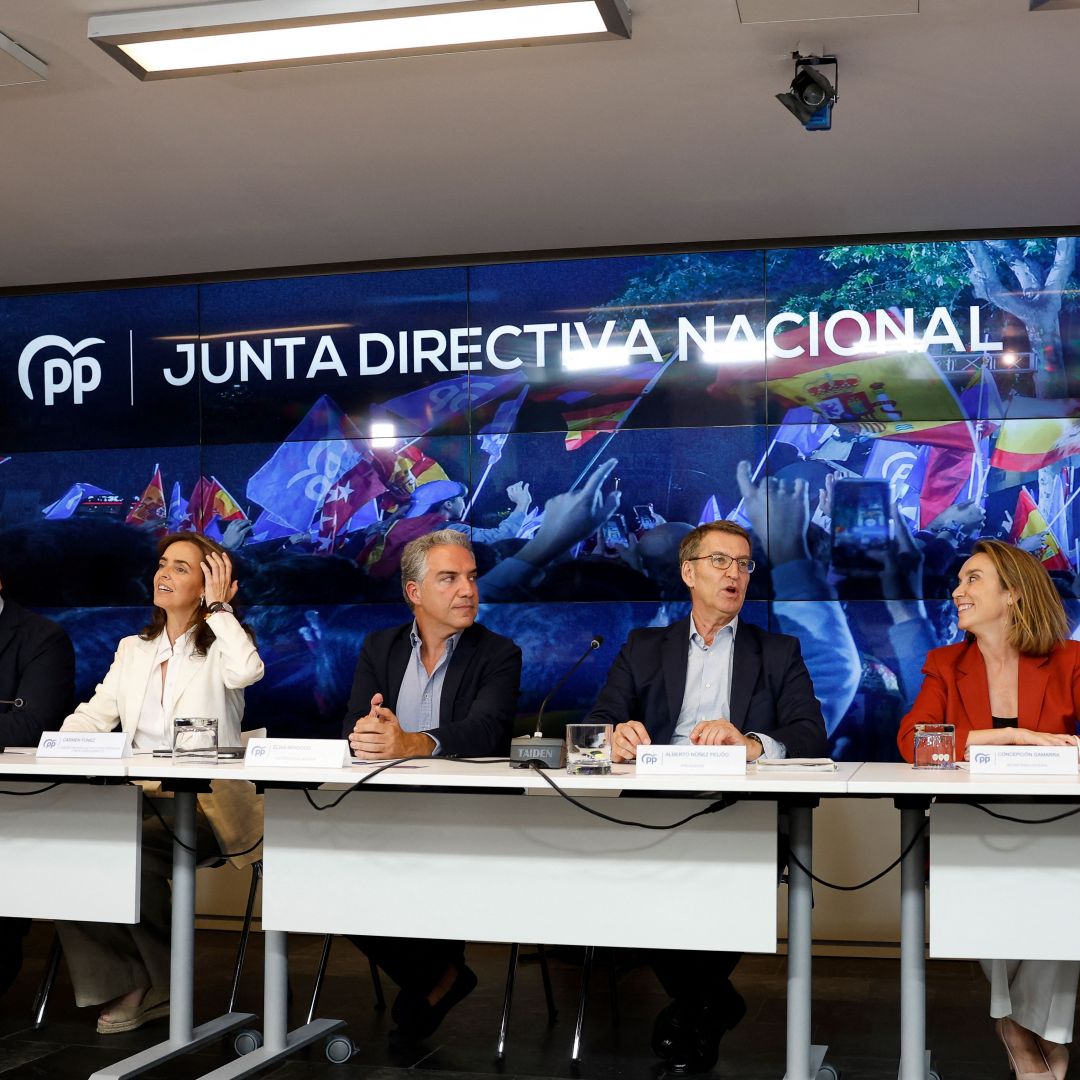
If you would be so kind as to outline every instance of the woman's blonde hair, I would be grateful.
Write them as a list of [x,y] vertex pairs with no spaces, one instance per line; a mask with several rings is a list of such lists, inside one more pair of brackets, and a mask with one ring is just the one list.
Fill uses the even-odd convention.
[[1014,600],[1011,606],[1011,620],[1008,641],[1023,654],[1044,656],[1051,652],[1055,644],[1069,637],[1068,623],[1061,599],[1042,562],[1034,556],[1012,545],[997,540],[983,539],[975,543],[972,554],[985,554],[992,562],[1003,587],[1013,592]]

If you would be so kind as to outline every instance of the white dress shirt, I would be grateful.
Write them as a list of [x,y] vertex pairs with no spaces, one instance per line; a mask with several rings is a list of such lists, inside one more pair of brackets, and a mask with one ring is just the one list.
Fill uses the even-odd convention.
[[[186,667],[192,663],[194,626],[172,643],[164,630],[156,640],[156,653],[148,680],[137,725],[132,741],[132,749],[172,749],[172,731],[167,729],[166,718],[172,715],[177,685],[183,677]],[[161,666],[167,662],[168,666],[164,674]]]
[[[687,744],[694,729],[700,722],[714,720],[730,720],[730,703],[735,639],[739,621],[737,616],[715,634],[710,646],[698,631],[691,613],[688,648],[686,681],[681,709],[672,738],[672,744]],[[762,757],[776,759],[786,757],[786,748],[783,743],[763,733],[750,732],[760,740],[762,747]]]

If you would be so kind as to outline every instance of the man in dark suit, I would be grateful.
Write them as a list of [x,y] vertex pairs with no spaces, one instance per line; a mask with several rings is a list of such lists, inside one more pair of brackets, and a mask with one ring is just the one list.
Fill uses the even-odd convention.
[[[74,652],[69,637],[58,624],[26,610],[0,593],[0,746],[36,746],[43,731],[57,730],[74,706]],[[0,924],[0,995],[6,992],[17,976],[22,964],[22,942],[29,925],[26,919],[1,919]]]
[[[519,691],[522,655],[516,644],[476,623],[479,601],[476,566],[469,540],[460,531],[440,530],[411,541],[403,551],[401,569],[403,593],[413,612],[413,622],[366,636],[356,670],[344,732],[356,757],[372,760],[419,756],[507,756]],[[433,1034],[449,1010],[476,987],[476,975],[467,967],[461,942],[357,937],[352,940],[402,988],[391,1009],[398,1028],[390,1033],[392,1047],[404,1049]],[[432,882],[432,905],[437,905],[437,882]]]
[[[618,655],[587,722],[613,724],[613,756],[616,761],[633,761],[639,744],[745,745],[747,759],[822,756],[828,747],[823,716],[796,637],[765,632],[739,619],[753,567],[750,535],[736,523],[721,521],[699,526],[686,535],[679,548],[680,574],[691,595],[691,616],[668,627],[634,630]],[[650,953],[650,960],[672,1002],[658,1016],[653,1036],[654,1052],[684,1071],[708,1071],[716,1062],[720,1037],[743,1017],[746,1005],[729,980],[739,955],[669,950]]]

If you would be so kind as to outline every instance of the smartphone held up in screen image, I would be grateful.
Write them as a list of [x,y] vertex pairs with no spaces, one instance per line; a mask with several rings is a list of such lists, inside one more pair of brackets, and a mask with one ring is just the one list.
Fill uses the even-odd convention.
[[893,533],[890,510],[891,496],[889,482],[873,479],[845,479],[835,482],[832,499],[832,563],[835,570],[843,574],[879,574]]

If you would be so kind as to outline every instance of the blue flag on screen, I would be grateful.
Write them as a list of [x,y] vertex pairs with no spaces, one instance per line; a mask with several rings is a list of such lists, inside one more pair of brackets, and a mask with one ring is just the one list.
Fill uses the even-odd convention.
[[891,485],[892,496],[901,512],[910,519],[917,520],[918,507],[931,448],[890,440],[876,440],[865,464],[862,478],[884,480]]
[[298,531],[277,520],[268,512],[264,511],[254,522],[248,543],[256,543],[285,538],[293,535]]
[[170,532],[180,531],[184,526],[188,516],[188,501],[182,497],[180,484],[177,480],[173,486],[170,500],[167,519],[167,526]]
[[480,430],[479,439],[480,448],[493,462],[500,460],[503,449],[516,420],[517,415],[528,391],[526,387],[514,398],[500,403],[491,421]]
[[706,502],[699,518],[699,525],[712,523],[716,521],[721,520],[723,516],[720,511],[716,497],[713,494]]
[[1007,410],[1011,416],[1013,411],[1007,408],[1003,402],[995,380],[987,365],[981,364],[978,378],[965,387],[959,395],[959,399],[968,417],[974,420],[983,419],[998,421],[1004,420]]
[[511,374],[496,376],[467,375],[443,381],[405,394],[372,407],[373,414],[385,416],[396,424],[398,437],[415,438],[455,421],[463,420],[467,413],[499,398],[519,391],[526,379],[523,374],[516,372]]
[[775,431],[774,440],[793,446],[803,458],[807,458],[838,432],[835,426],[822,420],[820,416],[808,407],[796,407],[788,410],[783,421]]
[[327,492],[337,479],[366,456],[361,433],[329,396],[323,395],[275,453],[249,480],[246,489],[247,498],[259,504],[281,525],[288,527],[291,532],[307,532]]
[[72,485],[63,496],[42,511],[44,517],[48,520],[61,520],[71,518],[85,498],[96,496],[110,496],[114,494],[91,484],[79,482]]

